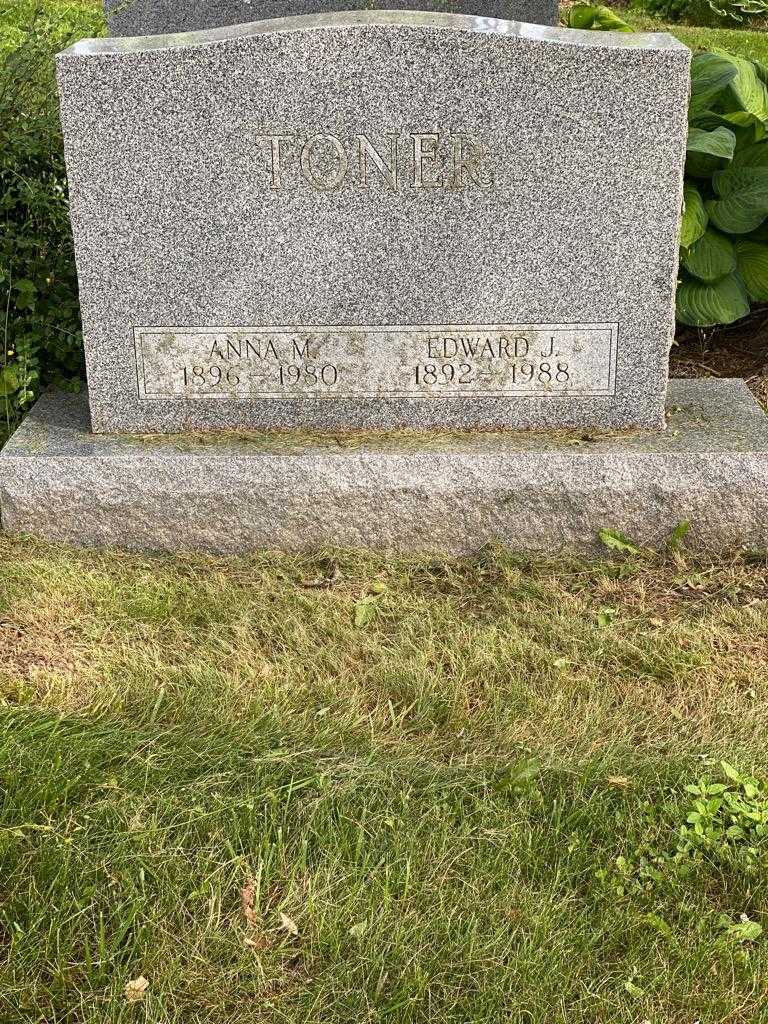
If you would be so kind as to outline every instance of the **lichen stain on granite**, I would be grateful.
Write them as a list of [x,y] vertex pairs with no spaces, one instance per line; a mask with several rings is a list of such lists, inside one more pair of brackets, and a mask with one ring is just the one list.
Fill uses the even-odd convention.
[[567,449],[580,446],[589,447],[609,443],[613,440],[648,436],[649,432],[635,430],[615,431],[554,430],[462,431],[420,431],[407,429],[395,431],[352,431],[341,433],[284,429],[269,431],[221,431],[208,433],[192,432],[169,435],[156,434],[98,435],[99,439],[131,448],[140,447],[145,450],[170,450],[181,453],[193,454],[224,449],[231,451],[236,448],[256,454],[284,454],[309,450],[351,452],[367,449],[391,453],[413,453],[426,450],[443,451],[462,449],[475,449],[479,446],[514,448],[524,448],[530,445]]

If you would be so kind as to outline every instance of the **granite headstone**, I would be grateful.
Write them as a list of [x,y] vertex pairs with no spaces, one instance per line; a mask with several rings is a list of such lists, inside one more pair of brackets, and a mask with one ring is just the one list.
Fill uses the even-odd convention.
[[109,34],[113,36],[132,36],[186,32],[227,26],[271,18],[370,9],[434,11],[514,20],[547,25],[557,25],[559,15],[559,0],[104,0]]
[[690,51],[668,36],[581,32],[456,15],[380,12],[306,16],[183,36],[83,41],[62,53],[57,62],[94,431],[155,432],[275,427],[352,428],[662,427],[674,309]]

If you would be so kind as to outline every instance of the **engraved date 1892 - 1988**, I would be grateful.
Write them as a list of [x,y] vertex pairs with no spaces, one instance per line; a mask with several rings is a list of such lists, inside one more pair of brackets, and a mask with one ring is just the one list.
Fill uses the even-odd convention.
[[494,360],[503,360],[508,363],[507,371],[509,380],[513,386],[533,383],[544,386],[554,383],[565,385],[570,381],[570,365],[567,360],[559,359],[555,336],[550,334],[545,346],[537,350],[527,336],[502,336],[481,338],[476,336],[452,336],[432,336],[427,339],[427,355],[429,360],[415,366],[415,381],[418,386],[456,387],[474,385],[484,373],[484,366],[494,367]]

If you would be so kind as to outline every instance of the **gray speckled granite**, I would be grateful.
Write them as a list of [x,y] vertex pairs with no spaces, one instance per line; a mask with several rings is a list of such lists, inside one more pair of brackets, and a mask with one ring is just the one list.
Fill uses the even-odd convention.
[[[79,42],[57,58],[94,430],[100,432],[212,430],[250,426],[471,428],[546,426],[661,427],[672,331],[690,52],[669,36],[574,31],[457,15],[378,11],[282,19],[188,35]],[[486,361],[458,398],[428,380],[418,397],[390,397],[358,381],[343,361],[355,345],[384,363],[391,353],[391,377],[415,371],[431,330],[444,334],[509,325],[596,324],[614,332],[614,341],[593,338],[595,362],[580,384],[579,341],[563,388],[537,376],[539,394],[497,394],[491,378],[509,360]],[[247,398],[242,373],[267,367],[273,384],[280,364],[255,359],[236,366],[229,380],[240,392],[213,397],[205,390],[234,363],[204,361],[192,341],[181,359],[175,337],[157,357],[168,379],[155,379],[152,359],[138,359],[138,328],[282,328],[299,332],[325,324],[350,336],[329,344],[347,397],[300,396],[282,381],[279,397]],[[357,329],[406,324],[388,340]],[[171,394],[184,373],[185,395]],[[418,338],[407,325],[426,325]]]
[[668,431],[588,436],[583,432],[339,435],[270,432],[236,436],[98,436],[90,433],[86,397],[50,393],[44,396],[0,455],[0,511],[4,530],[80,545],[111,545],[144,550],[196,549],[231,554],[261,547],[296,550],[343,545],[391,551],[444,551],[465,555],[492,541],[520,550],[592,552],[598,529],[611,526],[648,545],[661,544],[680,520],[693,523],[687,541],[700,547],[768,546],[768,421],[741,381],[675,381],[670,382]]
[[104,0],[109,36],[131,36],[187,32],[250,22],[270,18],[369,9],[434,11],[514,20],[556,26],[559,15],[559,0],[291,0],[153,0]]

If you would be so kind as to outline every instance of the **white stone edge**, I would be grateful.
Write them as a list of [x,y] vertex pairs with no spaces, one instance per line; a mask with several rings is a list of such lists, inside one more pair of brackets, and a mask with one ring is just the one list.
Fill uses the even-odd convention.
[[378,26],[397,28],[431,28],[517,37],[531,41],[600,49],[680,51],[688,52],[688,47],[667,33],[633,33],[588,31],[461,14],[417,11],[371,10],[314,14],[268,19],[242,24],[192,32],[149,36],[94,38],[83,39],[58,54],[56,58],[126,54],[160,50],[175,50],[282,33],[327,29]]

